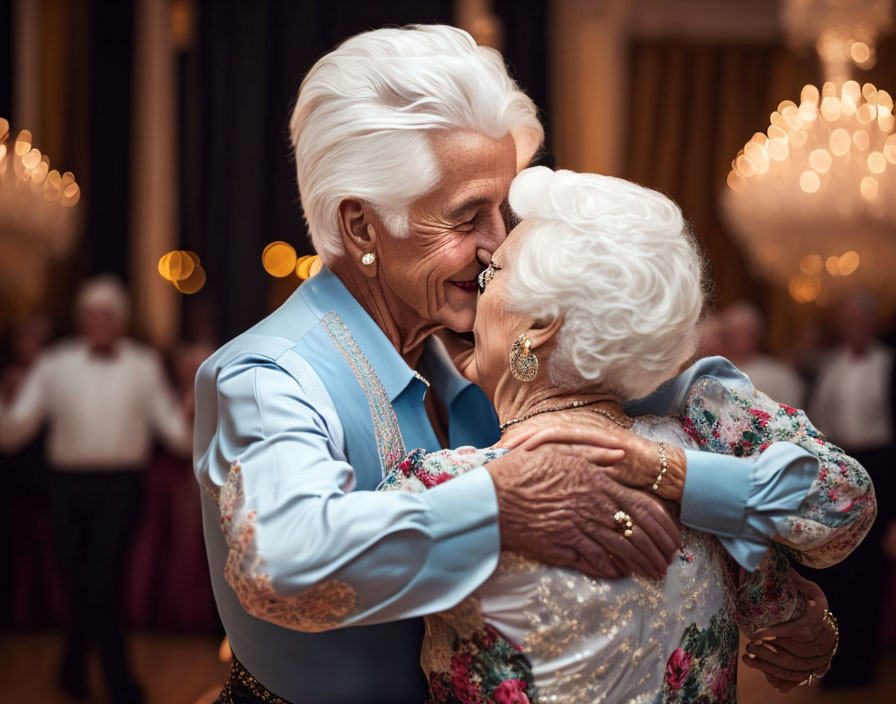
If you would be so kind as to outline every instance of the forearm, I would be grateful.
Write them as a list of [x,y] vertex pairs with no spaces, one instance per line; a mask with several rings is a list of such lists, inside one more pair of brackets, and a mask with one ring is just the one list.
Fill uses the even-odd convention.
[[424,495],[389,492],[318,493],[311,487],[299,492],[282,485],[276,502],[241,485],[242,468],[235,467],[218,500],[222,531],[230,551],[225,575],[246,610],[260,618],[301,630],[316,631],[353,625],[365,625],[408,618],[449,608],[470,594],[494,571],[499,553],[499,538],[494,498],[487,473],[472,473]]

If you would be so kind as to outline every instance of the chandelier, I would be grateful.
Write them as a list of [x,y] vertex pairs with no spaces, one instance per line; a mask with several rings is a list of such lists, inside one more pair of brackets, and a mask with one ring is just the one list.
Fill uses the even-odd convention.
[[76,225],[73,207],[80,199],[80,189],[71,172],[62,173],[50,167],[49,158],[32,145],[32,135],[25,129],[14,140],[10,140],[9,121],[0,117],[0,307],[7,316],[24,312],[39,300],[44,289],[48,263],[66,253],[72,245]]
[[786,287],[795,301],[825,304],[858,287],[873,291],[888,309],[896,306],[896,186],[896,140],[893,96],[886,91],[848,78],[855,66],[870,67],[875,61],[874,42],[879,33],[889,28],[891,21],[890,0],[792,0],[784,5],[783,17],[794,47],[813,42],[826,72],[823,86],[805,85],[798,103],[785,99],[771,115],[766,133],[756,133],[734,159],[722,197],[722,210],[727,223],[760,274]]

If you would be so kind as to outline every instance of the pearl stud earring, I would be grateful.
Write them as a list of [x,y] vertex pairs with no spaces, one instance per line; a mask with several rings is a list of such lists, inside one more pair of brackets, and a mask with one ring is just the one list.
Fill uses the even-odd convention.
[[363,265],[368,266],[373,264],[376,258],[374,253],[365,253],[362,258],[361,261]]

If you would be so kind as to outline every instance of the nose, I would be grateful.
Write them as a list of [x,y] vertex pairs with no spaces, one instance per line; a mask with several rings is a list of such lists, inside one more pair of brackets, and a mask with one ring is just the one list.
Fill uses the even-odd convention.
[[491,262],[492,256],[498,247],[503,243],[507,236],[508,232],[504,216],[498,208],[492,214],[488,227],[483,227],[478,231],[477,252],[477,257],[479,261],[487,265]]

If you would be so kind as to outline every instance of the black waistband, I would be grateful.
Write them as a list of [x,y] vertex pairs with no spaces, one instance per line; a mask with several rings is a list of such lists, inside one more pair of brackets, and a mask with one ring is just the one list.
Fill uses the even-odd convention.
[[290,702],[276,695],[265,687],[234,657],[226,683],[215,704],[254,704],[258,703],[271,704],[291,704]]

